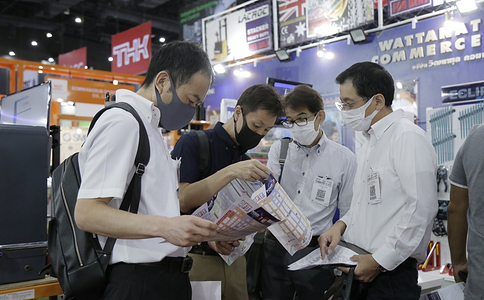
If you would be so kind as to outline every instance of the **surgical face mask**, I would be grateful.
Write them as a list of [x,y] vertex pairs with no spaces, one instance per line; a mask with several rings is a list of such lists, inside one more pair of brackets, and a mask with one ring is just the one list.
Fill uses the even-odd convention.
[[245,118],[242,113],[243,125],[240,131],[241,132],[237,132],[237,128],[235,118],[234,119],[234,125],[235,137],[240,146],[240,152],[246,152],[246,151],[255,147],[259,144],[260,141],[264,136],[257,133],[251,130],[248,126]]
[[300,144],[304,146],[308,146],[312,144],[315,140],[318,135],[319,131],[314,129],[314,125],[315,119],[311,121],[308,121],[306,125],[302,126],[298,126],[295,123],[291,129],[291,133],[294,139]]
[[373,96],[362,106],[356,109],[344,110],[341,111],[342,117],[346,125],[356,131],[366,131],[370,128],[371,122],[375,116],[380,111],[376,109],[373,113],[366,117],[365,116],[365,112],[368,107],[372,103],[374,96]]
[[170,76],[170,82],[172,94],[172,101],[168,104],[166,104],[162,101],[161,96],[158,90],[155,85],[155,92],[157,99],[157,104],[159,109],[161,113],[159,125],[163,128],[167,130],[177,130],[182,128],[186,126],[192,119],[195,114],[196,108],[186,104],[181,101],[178,96],[172,79]]

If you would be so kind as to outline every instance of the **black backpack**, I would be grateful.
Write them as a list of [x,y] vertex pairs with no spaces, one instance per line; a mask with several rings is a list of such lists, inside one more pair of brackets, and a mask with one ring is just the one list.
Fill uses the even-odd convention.
[[[52,275],[57,277],[65,295],[65,299],[70,299],[95,292],[102,292],[107,282],[106,271],[116,239],[111,237],[107,239],[104,249],[101,248],[97,235],[80,230],[77,226],[74,219],[74,212],[81,181],[78,162],[78,152],[63,161],[53,172],[52,179],[52,195],[51,199],[52,211],[52,218],[49,224],[48,247],[53,273]],[[150,152],[150,147],[146,130],[138,113],[127,103],[122,102],[114,104],[99,111],[93,119],[89,129],[89,133],[95,123],[104,111],[113,108],[121,108],[131,113],[138,120],[140,136],[137,153],[134,163],[137,168],[123,199],[120,209],[127,211],[129,207],[131,213],[137,213],[140,199],[141,183],[141,177],[149,160]]]

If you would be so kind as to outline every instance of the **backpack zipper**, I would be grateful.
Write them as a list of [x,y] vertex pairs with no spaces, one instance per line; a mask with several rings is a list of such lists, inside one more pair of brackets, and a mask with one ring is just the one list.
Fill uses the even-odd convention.
[[[74,238],[74,247],[81,267],[84,265],[80,254],[79,249],[76,232],[74,222],[69,209],[65,195],[63,187],[63,183],[61,180],[61,188],[62,198],[64,202],[64,206],[66,207],[67,214],[69,218],[69,222],[71,226],[71,228]],[[64,172],[65,170],[65,165],[64,167]]]

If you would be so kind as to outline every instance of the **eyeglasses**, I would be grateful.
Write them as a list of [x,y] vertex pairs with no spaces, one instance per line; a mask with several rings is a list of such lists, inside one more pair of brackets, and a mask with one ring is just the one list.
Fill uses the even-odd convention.
[[335,106],[336,106],[338,110],[342,111],[343,110],[347,110],[351,109],[352,106],[358,102],[365,100],[365,98],[363,98],[356,101],[349,103],[344,103],[340,101],[341,102],[335,102]]
[[[309,117],[303,118],[299,118],[293,121],[291,120],[287,120],[287,119],[281,122],[283,127],[288,128],[292,128],[294,125],[295,124],[300,127],[304,126],[308,124],[308,119],[312,117],[310,115]],[[313,115],[315,117],[318,113],[318,112]]]

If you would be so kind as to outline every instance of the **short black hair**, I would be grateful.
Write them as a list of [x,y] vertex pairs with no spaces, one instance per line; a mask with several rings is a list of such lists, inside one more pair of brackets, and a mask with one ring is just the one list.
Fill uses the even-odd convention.
[[283,115],[283,109],[280,95],[276,92],[275,88],[269,85],[265,84],[258,84],[249,87],[245,89],[237,101],[237,105],[241,105],[244,116],[251,112],[253,112],[261,109],[270,112],[274,116],[279,117]]
[[341,85],[348,80],[351,80],[357,94],[362,97],[369,99],[374,95],[380,93],[385,97],[385,106],[390,107],[393,101],[395,92],[394,81],[390,73],[384,68],[378,64],[371,62],[360,62],[353,65],[344,71],[336,77],[336,82]]
[[161,47],[159,51],[152,56],[142,87],[146,87],[153,83],[158,73],[162,71],[168,71],[175,87],[185,84],[189,81],[194,74],[200,72],[210,78],[210,82],[213,83],[214,74],[208,55],[203,50],[200,45],[194,42],[182,41],[176,41],[165,44]]
[[284,108],[288,108],[294,110],[303,110],[307,108],[311,113],[315,113],[325,108],[324,107],[323,100],[321,96],[317,91],[306,85],[299,85],[285,95],[283,99]]

